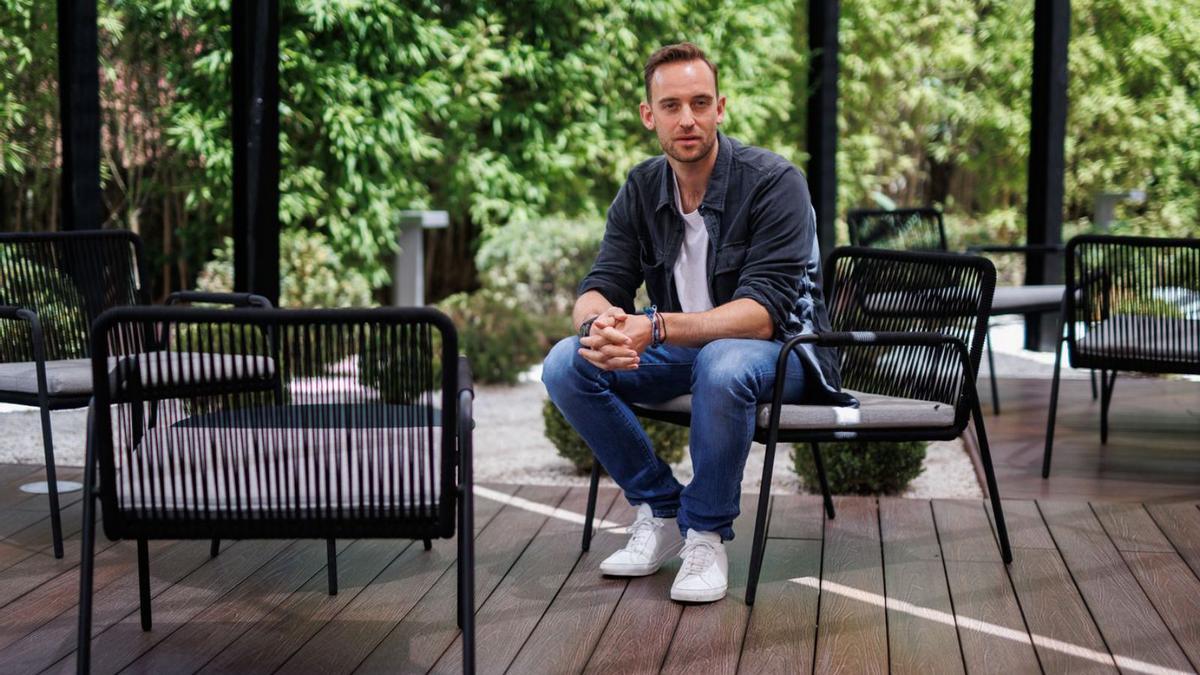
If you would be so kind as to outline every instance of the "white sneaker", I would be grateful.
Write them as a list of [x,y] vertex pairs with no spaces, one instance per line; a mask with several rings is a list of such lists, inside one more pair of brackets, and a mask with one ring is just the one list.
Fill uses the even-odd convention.
[[672,600],[687,602],[711,602],[722,599],[727,593],[728,563],[725,548],[718,533],[712,532],[699,532],[688,528],[686,541],[680,555],[683,561],[680,569],[671,587],[670,596]]
[[631,536],[625,547],[611,555],[600,564],[600,570],[603,574],[618,576],[643,576],[655,573],[663,563],[678,552],[683,542],[673,519],[655,518],[649,505],[643,504],[638,507],[636,520],[629,529]]

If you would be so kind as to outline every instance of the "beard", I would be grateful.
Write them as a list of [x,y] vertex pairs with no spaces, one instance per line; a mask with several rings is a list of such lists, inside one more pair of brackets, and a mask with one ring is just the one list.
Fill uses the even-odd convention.
[[686,150],[677,146],[673,140],[666,140],[659,138],[660,146],[664,153],[675,160],[684,163],[692,163],[701,161],[710,155],[716,145],[716,135],[714,134],[710,137],[705,137],[693,150]]

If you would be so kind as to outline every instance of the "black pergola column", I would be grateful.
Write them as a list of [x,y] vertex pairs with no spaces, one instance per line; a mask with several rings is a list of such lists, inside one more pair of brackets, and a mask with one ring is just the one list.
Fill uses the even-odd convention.
[[61,230],[98,229],[104,221],[100,188],[100,131],[97,8],[96,0],[57,0],[60,117],[62,148],[62,185]]
[[809,65],[806,129],[806,144],[810,156],[806,173],[816,215],[817,233],[822,256],[828,256],[837,243],[835,226],[837,186],[836,166],[838,83],[838,23],[841,3],[837,0],[810,0],[808,28],[811,59]]
[[[1068,53],[1070,10],[1069,0],[1035,0],[1032,91],[1031,100],[1030,151],[1028,170],[1027,244],[1061,244],[1064,189],[1064,143],[1067,111]],[[1062,256],[1035,254],[1028,254],[1025,278],[1025,284],[1060,283],[1063,277]],[[1032,314],[1026,316],[1025,348],[1052,350],[1056,340],[1056,316]]]
[[279,49],[278,0],[235,0],[232,4],[232,86],[234,285],[236,291],[259,293],[278,305],[280,284],[279,241],[279,94],[278,71]]

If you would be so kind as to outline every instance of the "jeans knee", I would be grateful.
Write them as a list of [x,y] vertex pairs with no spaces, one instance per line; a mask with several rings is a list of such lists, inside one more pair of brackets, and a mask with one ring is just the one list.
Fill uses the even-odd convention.
[[710,392],[727,392],[744,397],[755,397],[759,375],[753,364],[748,363],[744,353],[739,353],[738,344],[739,340],[717,340],[706,345],[701,349],[696,359],[693,370],[693,392],[700,390]]
[[544,360],[542,372],[542,380],[548,391],[552,393],[569,378],[576,373],[575,359],[583,358],[576,353],[579,348],[578,337],[570,336],[559,341],[550,351]]

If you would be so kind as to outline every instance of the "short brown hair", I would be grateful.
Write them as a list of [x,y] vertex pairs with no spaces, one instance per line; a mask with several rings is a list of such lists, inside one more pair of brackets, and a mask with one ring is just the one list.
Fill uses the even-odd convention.
[[714,78],[714,84],[719,93],[718,80],[718,67],[710,61],[699,47],[689,42],[667,45],[656,50],[649,58],[644,67],[644,73],[646,102],[651,104],[651,80],[654,73],[659,66],[668,63],[698,60],[703,61],[712,71]]

